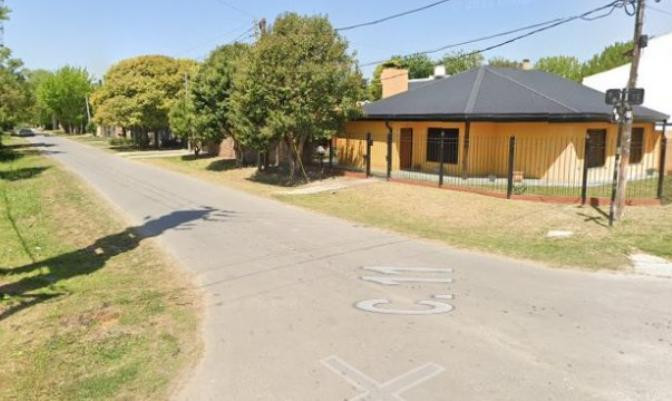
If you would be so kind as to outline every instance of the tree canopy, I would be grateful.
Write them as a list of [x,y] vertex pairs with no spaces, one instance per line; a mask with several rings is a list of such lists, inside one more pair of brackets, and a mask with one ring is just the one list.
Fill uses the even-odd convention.
[[479,53],[471,54],[461,51],[456,51],[443,56],[439,63],[444,65],[446,68],[446,73],[450,76],[479,67],[483,65],[484,59],[483,55]]
[[409,78],[414,79],[430,77],[433,74],[436,63],[428,56],[424,54],[415,54],[404,56],[394,56],[384,63],[378,65],[374,70],[373,77],[368,89],[370,99],[375,100],[380,99],[382,95],[382,84],[380,79],[383,69],[389,67],[403,68],[409,70]]
[[567,79],[579,82],[583,79],[583,74],[582,76],[583,66],[578,58],[569,56],[553,56],[551,57],[546,57],[539,59],[535,65],[535,69],[543,71],[557,75]]
[[522,67],[522,62],[505,58],[506,57],[493,57],[488,60],[488,65],[494,67],[521,69]]
[[118,126],[135,130],[144,135],[151,131],[155,132],[169,128],[169,112],[177,100],[183,94],[185,85],[185,76],[192,75],[197,67],[197,63],[191,60],[176,59],[165,56],[141,56],[122,61],[111,67],[105,75],[102,85],[93,93],[92,100],[95,111],[95,121],[100,124],[112,126]]
[[290,179],[294,179],[296,163],[301,163],[304,145],[309,142],[332,138],[348,119],[360,110],[358,102],[361,97],[361,75],[356,68],[353,57],[348,52],[347,42],[333,28],[327,18],[319,16],[302,16],[290,13],[277,17],[269,33],[263,33],[244,61],[240,72],[236,77],[234,84],[235,89],[231,98],[230,116],[237,137],[243,144],[264,151],[271,143],[283,142],[289,150]]
[[39,104],[52,113],[65,130],[66,132],[79,131],[85,126],[86,118],[86,105],[87,99],[91,92],[91,78],[86,69],[68,66],[61,68],[52,74],[43,75],[36,89],[36,96]]
[[631,52],[633,49],[633,42],[617,42],[607,47],[601,52],[595,55],[589,60],[584,65],[582,73],[583,77],[589,76],[627,64],[631,62]]
[[189,96],[182,99],[175,105],[171,114],[171,129],[177,134],[189,140],[196,150],[200,148],[204,142],[216,143],[229,136],[234,137],[229,114],[230,107],[229,103],[233,88],[234,77],[249,49],[248,45],[238,43],[217,47],[200,66],[190,85]]

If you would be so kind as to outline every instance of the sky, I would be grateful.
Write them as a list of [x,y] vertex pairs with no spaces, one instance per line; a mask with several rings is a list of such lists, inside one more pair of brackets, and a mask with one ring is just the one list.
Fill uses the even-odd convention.
[[[253,40],[247,33],[254,21],[264,17],[270,21],[283,12],[292,11],[304,14],[320,14],[328,16],[336,28],[383,17],[431,3],[435,0],[294,0],[4,0],[12,10],[11,19],[5,25],[5,44],[30,68],[54,69],[66,65],[85,67],[99,79],[112,64],[125,58],[146,54],[161,54],[178,57],[201,59],[217,46],[236,39]],[[361,64],[387,58],[395,54],[408,54],[556,18],[575,15],[605,4],[610,0],[453,0],[428,10],[377,25],[343,33]],[[501,56],[519,60],[526,58],[534,60],[550,55],[573,55],[584,61],[612,42],[629,40],[632,36],[634,20],[618,9],[610,17],[590,22],[574,22],[487,53],[486,58]],[[645,32],[651,35],[672,32],[672,0],[663,0],[659,3],[648,0],[658,10],[647,10]],[[464,47],[468,52],[503,40],[496,39]],[[365,67],[363,72],[369,76],[373,67]]]

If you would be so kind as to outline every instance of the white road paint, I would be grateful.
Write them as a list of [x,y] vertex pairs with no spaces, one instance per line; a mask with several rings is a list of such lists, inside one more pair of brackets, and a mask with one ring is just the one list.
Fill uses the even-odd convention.
[[[359,309],[367,312],[383,314],[402,315],[419,315],[417,316],[443,314],[451,312],[454,310],[454,306],[443,302],[425,300],[416,302],[417,305],[429,307],[431,309],[406,309],[384,308],[380,308],[379,305],[386,305],[391,304],[391,301],[384,299],[372,299],[358,302],[355,306]],[[449,295],[443,295],[439,296],[434,296],[435,299],[453,299],[453,297]]]
[[349,383],[362,392],[350,401],[406,401],[401,394],[437,376],[446,370],[444,367],[433,363],[429,363],[419,367],[384,383],[380,383],[336,356],[331,356],[321,361],[322,364],[335,373],[343,378]]
[[405,272],[418,273],[443,273],[448,274],[453,273],[453,269],[449,268],[435,268],[413,267],[390,267],[387,266],[383,267],[362,267],[363,270],[384,274],[393,275],[398,275]]
[[428,278],[406,277],[395,277],[373,276],[362,276],[361,279],[365,281],[373,282],[378,284],[390,286],[395,286],[406,283],[439,283],[448,284],[453,282],[453,280],[449,278]]

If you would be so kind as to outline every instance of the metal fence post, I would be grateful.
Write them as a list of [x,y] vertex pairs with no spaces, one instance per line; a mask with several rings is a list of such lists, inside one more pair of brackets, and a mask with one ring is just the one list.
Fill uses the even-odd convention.
[[513,183],[515,163],[515,156],[516,140],[515,136],[511,136],[509,144],[509,155],[508,166],[507,195],[507,199],[511,199],[513,192]]
[[333,169],[334,149],[334,142],[335,138],[332,138],[329,145],[329,157],[328,161],[329,169],[331,170]]
[[444,147],[445,131],[441,131],[439,143],[439,187],[443,186],[444,180]]
[[387,135],[387,157],[386,162],[387,160],[387,180],[391,180],[392,162],[392,146],[393,134],[391,130],[390,130]]
[[371,176],[371,155],[372,141],[372,137],[371,133],[367,133],[366,140],[366,176],[367,178]]
[[665,131],[666,127],[664,124],[662,133],[661,144],[660,162],[659,171],[658,183],[657,194],[657,198],[662,200],[664,193],[664,187],[666,162],[667,150],[667,140]]
[[582,178],[581,197],[582,205],[585,205],[587,202],[587,194],[588,168],[588,160],[590,147],[589,136],[587,133],[585,137],[584,150],[584,160],[582,172]]

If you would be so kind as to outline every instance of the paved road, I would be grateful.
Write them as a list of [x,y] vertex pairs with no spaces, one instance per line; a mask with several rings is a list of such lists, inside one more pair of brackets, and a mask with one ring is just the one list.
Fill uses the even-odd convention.
[[204,326],[205,354],[175,400],[372,401],[456,401],[485,400],[538,401],[543,400],[666,401],[672,399],[672,280],[555,270],[515,261],[465,252],[319,215],[111,155],[64,139],[38,137],[33,140],[53,145],[45,149],[121,208],[144,235],[154,236],[192,272],[204,292],[206,308]]

